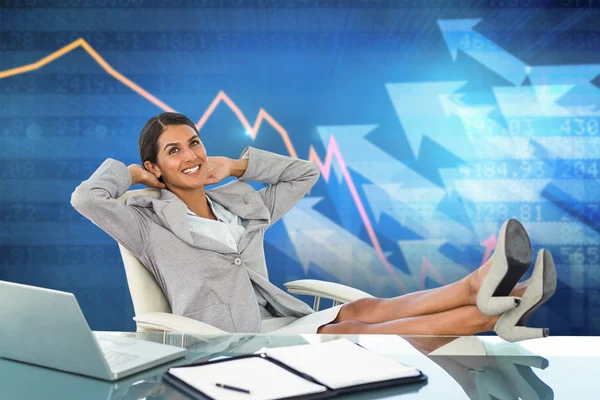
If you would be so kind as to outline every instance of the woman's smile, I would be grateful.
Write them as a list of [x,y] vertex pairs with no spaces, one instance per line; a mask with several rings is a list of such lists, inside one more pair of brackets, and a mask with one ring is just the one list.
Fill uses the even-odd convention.
[[195,166],[190,168],[185,169],[181,172],[189,176],[195,176],[199,175],[201,166],[201,164],[199,164]]

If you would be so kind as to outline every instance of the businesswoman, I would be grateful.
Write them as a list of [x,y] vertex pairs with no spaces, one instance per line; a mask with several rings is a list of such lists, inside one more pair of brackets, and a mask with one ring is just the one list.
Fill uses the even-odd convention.
[[[297,318],[278,332],[327,333],[387,333],[413,335],[467,335],[494,330],[509,341],[548,335],[546,330],[523,327],[530,314],[553,294],[556,282],[552,258],[546,250],[540,252],[531,278],[525,282],[516,284],[529,266],[532,258],[529,237],[517,220],[509,220],[502,226],[495,255],[481,267],[460,281],[438,288],[386,299],[367,298],[317,312],[269,282],[263,249],[264,232],[296,204],[319,179],[319,168],[315,163],[287,157],[248,147],[238,160],[208,156],[193,122],[181,114],[166,112],[150,119],[142,129],[139,140],[142,165],[127,165],[109,158],[73,192],[71,203],[74,208],[132,252],[154,276],[165,294],[174,313],[205,322],[229,332],[259,332],[262,319],[283,316]],[[116,199],[137,183],[161,190],[160,199],[137,195],[129,198],[125,206]],[[215,184],[230,176],[239,179],[208,191],[204,186]],[[246,181],[267,182],[266,188],[256,192]]]

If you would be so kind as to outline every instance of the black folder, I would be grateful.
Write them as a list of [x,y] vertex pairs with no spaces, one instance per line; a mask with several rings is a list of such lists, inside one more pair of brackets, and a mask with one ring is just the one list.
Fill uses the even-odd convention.
[[[202,368],[210,365],[214,372],[215,365],[221,364],[220,369],[233,367],[232,363],[238,362],[237,368],[231,368],[231,374],[226,375],[227,384],[234,386],[245,388],[244,384],[237,384],[241,376],[252,372],[242,366],[245,362],[256,366],[269,364],[268,368],[272,370],[284,370],[296,377],[289,376],[290,379],[308,381],[307,386],[320,392],[301,393],[295,392],[290,394],[285,392],[285,388],[279,387],[279,395],[274,399],[322,399],[355,392],[367,391],[396,386],[401,387],[409,392],[416,391],[427,382],[427,376],[415,369],[410,369],[417,372],[414,375],[390,379],[386,378],[365,383],[351,384],[341,387],[332,388],[321,380],[308,374],[304,371],[292,367],[266,353],[239,356],[211,361],[207,361],[180,367],[172,368],[163,375],[164,381],[193,399],[221,399],[230,397],[251,399],[257,393],[253,391],[252,395],[238,393],[215,387],[204,382],[202,386],[195,386],[190,374],[196,374],[203,379],[210,373],[204,374]],[[269,383],[262,389],[269,395]],[[185,371],[180,371],[187,368],[195,370]],[[365,366],[355,365],[359,369]],[[173,372],[177,370],[179,377]],[[278,384],[272,380],[273,385]],[[388,363],[392,360],[385,359]],[[305,346],[293,346],[299,348]],[[287,375],[284,371],[280,373]],[[204,390],[198,388],[203,386]]]

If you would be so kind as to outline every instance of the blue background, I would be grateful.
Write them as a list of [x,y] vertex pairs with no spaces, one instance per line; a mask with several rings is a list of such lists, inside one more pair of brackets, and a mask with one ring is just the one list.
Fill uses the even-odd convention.
[[[0,15],[0,279],[74,292],[93,330],[134,330],[133,309],[116,242],[70,208],[71,191],[108,157],[139,164],[137,138],[146,119],[171,108],[197,121],[206,116],[199,131],[209,154],[237,157],[246,145],[322,162],[323,177],[297,207],[266,233],[265,249],[271,280],[276,284],[307,277],[344,283],[385,298],[458,280],[478,267],[494,248],[495,236],[503,220],[515,216],[527,227],[535,250],[549,247],[558,266],[558,293],[532,317],[530,325],[547,326],[557,335],[600,335],[600,235],[598,165],[600,157],[600,42],[598,1],[472,0],[443,1],[175,0],[3,0]],[[242,121],[231,109],[238,107]]]

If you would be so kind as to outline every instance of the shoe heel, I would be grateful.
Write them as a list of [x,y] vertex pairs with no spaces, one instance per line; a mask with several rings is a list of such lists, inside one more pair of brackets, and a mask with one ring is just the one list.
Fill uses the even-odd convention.
[[491,297],[484,301],[478,301],[477,305],[479,310],[486,315],[491,316],[502,314],[507,311],[517,308],[521,302],[521,297],[505,296],[501,297]]
[[531,339],[547,337],[549,334],[549,328],[532,328],[521,326],[515,326],[510,328],[505,331],[501,329],[495,331],[502,339],[511,342],[513,342]]
[[477,307],[483,313],[489,316],[498,315],[515,308],[520,298],[509,296],[514,287],[530,266],[532,256],[530,240],[523,225],[517,219],[510,219],[504,223],[499,232],[497,246],[486,277],[481,284],[477,297]]
[[546,337],[550,334],[548,329],[531,328],[524,326],[528,319],[541,305],[551,297],[556,288],[556,273],[551,254],[548,250],[542,249],[538,254],[529,284],[522,297],[520,307],[506,312],[499,318],[494,327],[494,331],[502,338],[510,342],[537,338]]
[[546,249],[541,249],[538,253],[536,261],[536,265],[534,268],[534,275],[538,275],[541,271],[542,276],[535,276],[538,282],[542,284],[542,294],[541,299],[520,318],[516,325],[525,326],[532,314],[554,294],[556,287],[557,277],[555,267],[551,253]]
[[532,259],[532,251],[529,237],[523,225],[517,219],[512,219],[507,222],[505,229],[504,242],[499,240],[499,245],[503,247],[505,260],[509,264],[505,275],[498,285],[492,296],[505,296],[509,295],[515,285],[530,267]]

